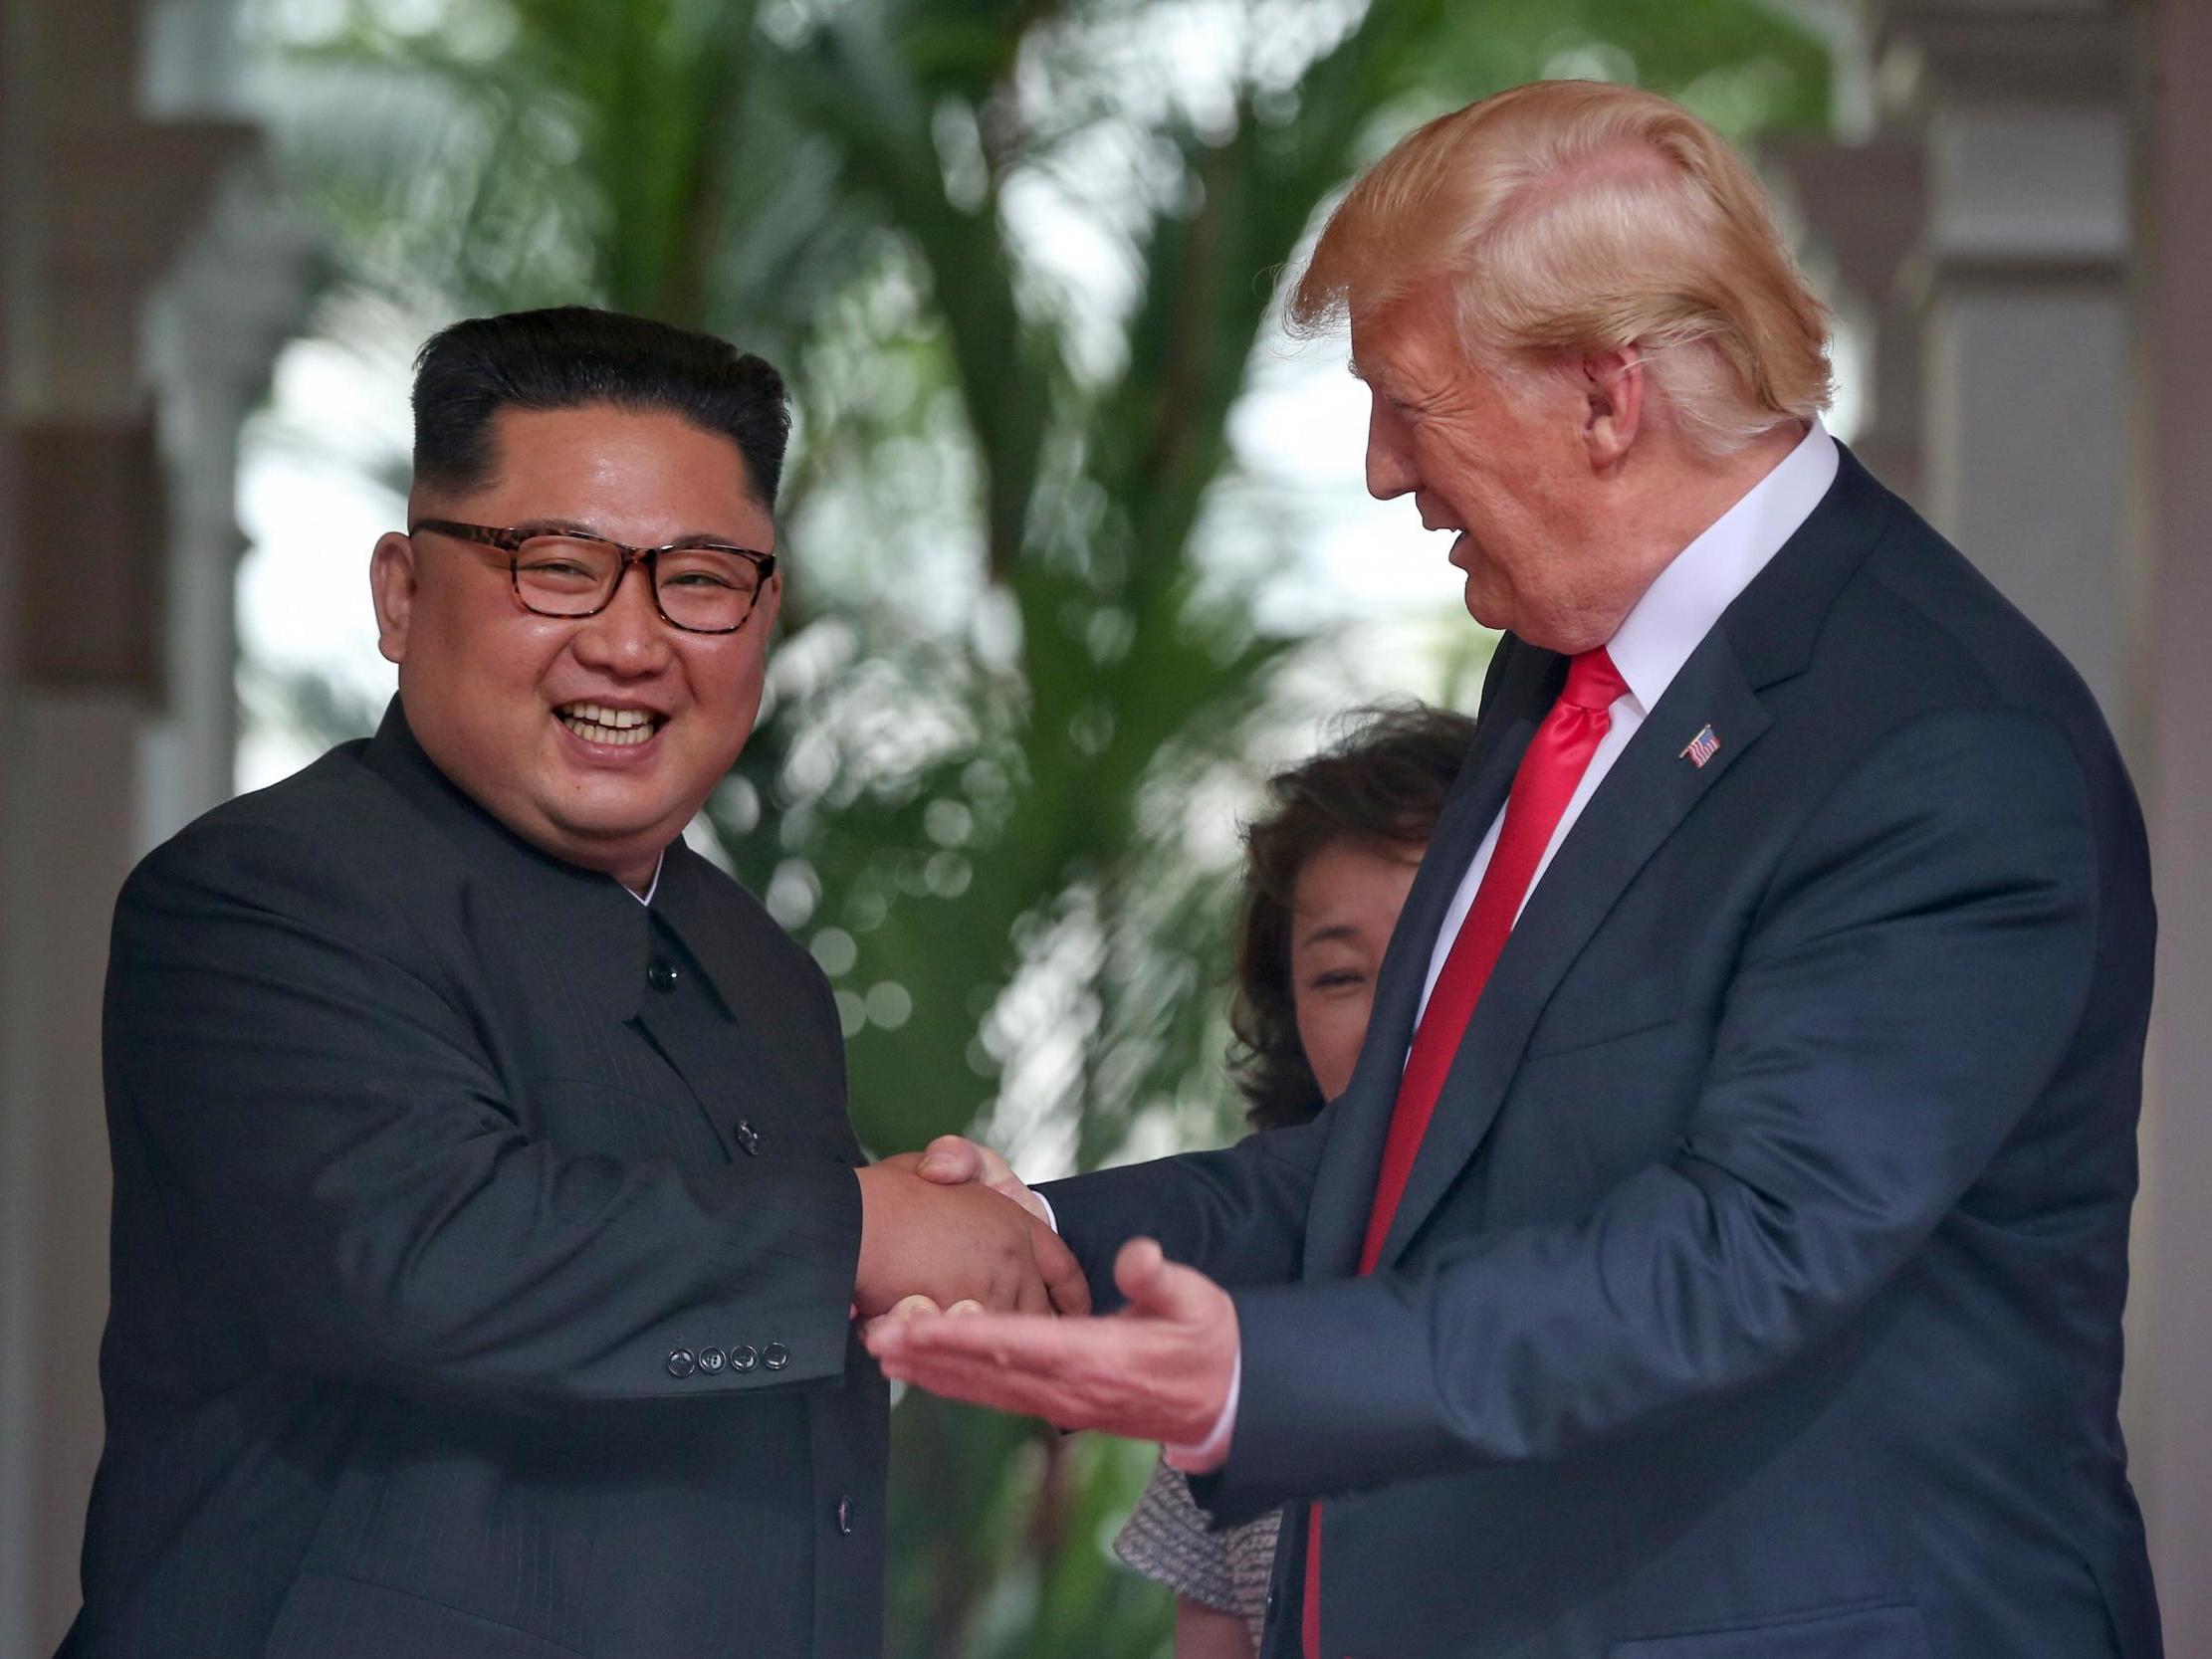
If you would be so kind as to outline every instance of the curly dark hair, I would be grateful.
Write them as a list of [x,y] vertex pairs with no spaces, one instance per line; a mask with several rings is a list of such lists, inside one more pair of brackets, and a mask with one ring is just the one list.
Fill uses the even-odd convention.
[[1361,710],[1346,718],[1344,734],[1320,753],[1269,778],[1270,810],[1245,827],[1245,894],[1237,928],[1230,1021],[1235,1040],[1229,1063],[1255,1129],[1284,1128],[1311,1120],[1325,1103],[1299,1041],[1290,969],[1291,905],[1300,872],[1315,853],[1339,840],[1402,847],[1427,843],[1471,741],[1473,720],[1449,710],[1414,704]]

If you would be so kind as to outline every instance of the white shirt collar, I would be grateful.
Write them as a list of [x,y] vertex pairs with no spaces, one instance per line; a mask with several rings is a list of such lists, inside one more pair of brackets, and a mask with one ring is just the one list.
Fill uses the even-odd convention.
[[1635,605],[1607,647],[1611,659],[1645,714],[1649,714],[1684,663],[1727,608],[1812,514],[1833,483],[1840,465],[1839,447],[1816,416],[1799,445],[1667,564]]
[[665,850],[657,857],[653,878],[647,890],[641,895],[632,890],[625,888],[640,904],[649,908],[657,888],[665,862]]

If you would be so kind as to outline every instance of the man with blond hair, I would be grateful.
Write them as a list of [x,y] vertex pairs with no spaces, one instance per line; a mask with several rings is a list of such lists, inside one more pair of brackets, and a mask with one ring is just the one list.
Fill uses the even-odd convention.
[[[1358,183],[1332,217],[1289,307],[1301,328],[1349,317],[1355,370],[1372,392],[1368,483],[1448,531],[1473,617],[1502,631],[1470,754],[1395,932],[1356,1075],[1315,1126],[1041,1189],[1112,1319],[914,1318],[870,1331],[887,1372],[946,1392],[1168,1444],[1221,1523],[1286,1502],[1270,1659],[2087,1659],[2159,1653],[2157,1612],[2116,1415],[2127,1231],[2154,929],[2143,827],[2119,756],[2089,693],[2055,650],[1968,563],[1829,437],[1827,325],[1742,159],[1664,99],[1603,84],[1542,84],[1501,94],[1421,128]],[[990,1153],[951,1141],[924,1172],[1020,1188]]]

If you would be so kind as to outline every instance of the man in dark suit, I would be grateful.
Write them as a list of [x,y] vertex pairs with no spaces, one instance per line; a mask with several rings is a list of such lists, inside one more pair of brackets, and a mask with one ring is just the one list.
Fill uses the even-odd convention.
[[135,871],[117,906],[105,1035],[115,1189],[112,1310],[102,1361],[109,1434],[86,1529],[84,1608],[62,1651],[71,1656],[523,1656],[876,1655],[881,1649],[886,1390],[848,1323],[912,1291],[1025,1310],[1085,1302],[1066,1247],[1010,1202],[865,1162],[845,1116],[840,1031],[823,974],[747,894],[678,839],[753,728],[779,592],[773,508],[788,416],[775,371],[717,340],[605,312],[566,310],[461,322],[432,339],[418,361],[416,471],[408,531],[377,542],[370,572],[383,652],[399,666],[399,693],[377,734],[189,826]]
[[[2093,700],[2053,648],[1952,549],[1824,433],[1826,326],[1741,160],[1685,111],[1629,88],[1557,83],[1504,93],[1420,130],[1357,185],[1329,224],[1292,305],[1302,322],[1348,311],[1356,368],[1373,391],[1368,482],[1451,531],[1472,614],[1503,629],[1470,755],[1394,934],[1354,1081],[1313,1128],[1042,1188],[1114,1320],[919,1319],[870,1331],[888,1372],[968,1397],[1166,1442],[1223,1523],[1288,1500],[1267,1654],[1338,1659],[2144,1659],[2160,1650],[2156,1606],[2116,1418],[2127,1229],[2153,931],[2144,835],[2126,775]],[[925,1167],[1020,1189],[995,1160],[956,1141]]]

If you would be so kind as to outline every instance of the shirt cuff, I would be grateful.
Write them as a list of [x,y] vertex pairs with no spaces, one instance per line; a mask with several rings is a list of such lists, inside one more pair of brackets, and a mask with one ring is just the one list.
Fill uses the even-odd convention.
[[1187,1474],[1208,1474],[1218,1468],[1225,1462],[1232,1437],[1240,1393],[1241,1369],[1240,1346],[1232,1369],[1231,1380],[1222,1409],[1209,1434],[1198,1445],[1163,1445],[1164,1461],[1171,1467]]
[[1056,1236],[1060,1231],[1056,1218],[1056,1212],[1049,1199],[1032,1187],[1029,1191],[1031,1196],[1035,1197],[1044,1210],[1044,1220]]

